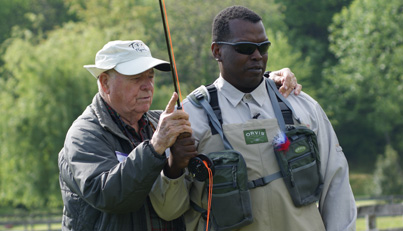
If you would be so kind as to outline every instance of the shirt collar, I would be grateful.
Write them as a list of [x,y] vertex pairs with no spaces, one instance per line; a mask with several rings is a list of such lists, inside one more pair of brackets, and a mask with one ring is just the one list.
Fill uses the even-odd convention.
[[228,82],[220,75],[220,76],[215,82],[215,86],[216,86],[218,90],[220,90],[224,97],[231,103],[233,107],[236,107],[241,101],[245,95],[246,94],[250,94],[255,101],[259,106],[263,106],[263,104],[267,98],[267,91],[265,81],[262,81],[256,89],[249,93],[244,93],[240,91]]

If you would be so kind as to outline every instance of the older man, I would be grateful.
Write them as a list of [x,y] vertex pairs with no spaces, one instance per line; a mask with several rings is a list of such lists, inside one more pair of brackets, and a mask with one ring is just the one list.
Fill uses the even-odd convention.
[[[157,216],[149,202],[148,195],[154,182],[164,167],[169,172],[165,150],[173,145],[178,135],[184,132],[192,133],[188,119],[188,115],[182,111],[175,111],[175,103],[178,97],[175,92],[163,113],[156,111],[148,111],[152,102],[154,89],[154,69],[162,71],[170,71],[169,63],[152,57],[149,48],[141,41],[136,41],[113,41],[106,44],[96,55],[96,64],[83,66],[98,80],[99,93],[95,95],[92,103],[72,125],[67,134],[64,146],[59,155],[60,184],[64,205],[62,229],[67,230],[185,230],[181,218],[169,222],[161,219]],[[196,154],[192,139],[187,137],[177,141],[183,143],[174,151],[188,154],[190,158]]]

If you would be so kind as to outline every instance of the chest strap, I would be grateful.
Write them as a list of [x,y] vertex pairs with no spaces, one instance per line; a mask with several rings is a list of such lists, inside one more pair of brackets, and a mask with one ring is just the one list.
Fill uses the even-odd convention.
[[273,174],[268,175],[264,177],[254,180],[248,182],[248,188],[251,189],[258,187],[260,187],[268,184],[273,181],[277,179],[282,178],[282,175],[280,171]]

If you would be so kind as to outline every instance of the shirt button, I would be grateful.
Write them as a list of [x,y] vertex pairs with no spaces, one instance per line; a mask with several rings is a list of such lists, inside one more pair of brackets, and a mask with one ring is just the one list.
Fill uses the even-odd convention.
[[244,96],[245,99],[249,101],[252,99],[252,95],[248,93],[247,92]]

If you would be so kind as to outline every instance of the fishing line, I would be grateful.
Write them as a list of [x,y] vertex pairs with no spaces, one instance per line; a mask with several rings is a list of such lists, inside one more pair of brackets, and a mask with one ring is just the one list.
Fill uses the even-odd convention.
[[207,212],[206,227],[206,231],[208,231],[209,226],[209,222],[211,206],[212,197],[213,183],[213,173],[211,169],[209,168],[209,164],[208,162],[204,160],[203,162],[206,167],[208,171],[208,175],[209,180],[208,187],[208,203]]

